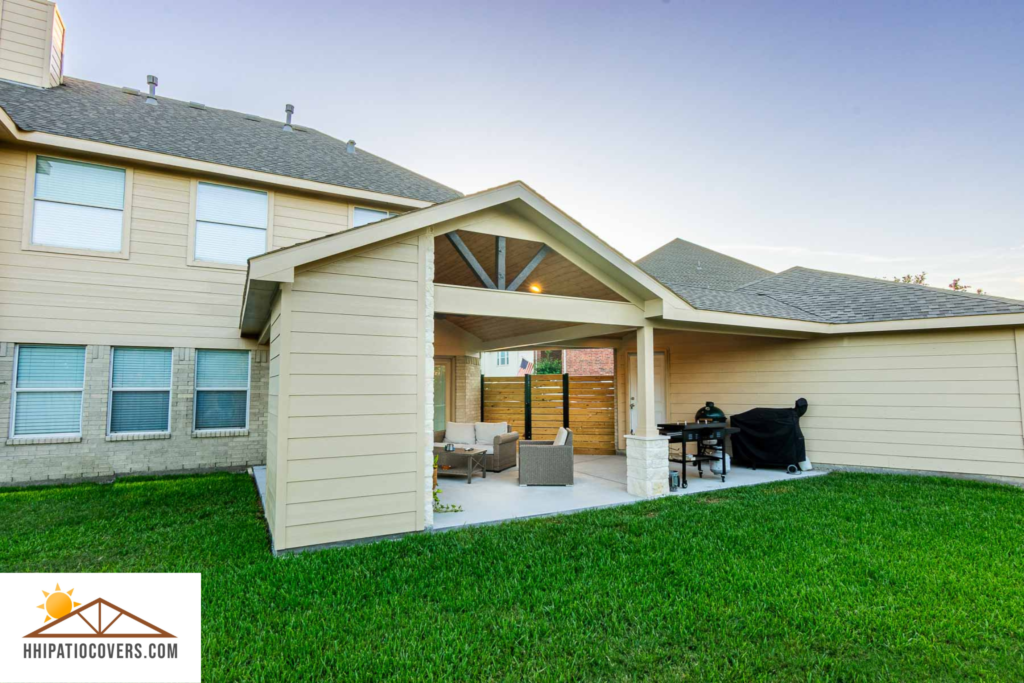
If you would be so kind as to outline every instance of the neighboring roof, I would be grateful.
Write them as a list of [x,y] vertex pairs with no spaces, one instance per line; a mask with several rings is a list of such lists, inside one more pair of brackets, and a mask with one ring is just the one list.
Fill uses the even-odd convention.
[[678,238],[636,261],[637,265],[664,284],[673,287],[692,287],[721,290],[730,290],[770,275],[770,271]]
[[739,289],[737,293],[765,296],[799,308],[828,323],[854,323],[1014,313],[1024,313],[1024,301],[968,293],[798,267],[794,267],[779,274],[753,283]]
[[776,274],[719,253],[682,240],[676,240],[638,260],[637,264],[697,309],[712,311],[832,324],[845,324],[1016,313],[1024,313],[1024,301],[981,295],[797,267]]
[[283,123],[211,107],[197,108],[186,102],[158,96],[159,105],[147,105],[145,96],[123,92],[120,88],[64,76],[64,85],[43,90],[0,80],[0,105],[21,130],[42,132],[311,181],[437,203],[462,197],[461,193],[357,147],[354,154],[346,152],[346,143],[310,128],[295,124],[292,132],[282,131]]

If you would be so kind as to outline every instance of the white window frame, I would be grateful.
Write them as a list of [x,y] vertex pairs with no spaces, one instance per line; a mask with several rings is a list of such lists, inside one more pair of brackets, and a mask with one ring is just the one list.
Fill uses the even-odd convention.
[[350,209],[349,216],[349,222],[350,228],[363,227],[366,226],[356,226],[355,221],[355,213],[357,209],[378,212],[382,212],[387,214],[384,218],[364,225],[372,225],[378,222],[400,215],[400,214],[390,210],[379,207],[352,204]]
[[[142,348],[140,347],[111,347],[109,369],[107,414],[106,435],[115,436],[127,434],[138,435],[159,435],[171,433],[171,424],[173,397],[173,383],[174,351],[171,347],[170,362],[170,382],[167,388],[141,387],[136,388],[120,387],[115,388],[113,384],[114,358],[116,348]],[[139,392],[145,391],[162,392],[168,392],[169,396],[168,407],[168,429],[163,431],[141,431],[111,432],[113,398],[114,392],[128,391]],[[169,347],[148,347],[164,349]]]
[[[34,388],[18,389],[17,384],[17,378],[21,344],[16,344],[15,348],[12,380],[11,384],[12,390],[8,437],[14,440],[23,440],[55,438],[82,437],[82,425],[84,417],[84,388],[87,382],[88,346],[82,347],[86,349],[83,361],[83,379],[81,388]],[[15,435],[15,425],[17,398],[19,393],[47,393],[68,392],[78,391],[83,395],[80,404],[79,427],[78,432]],[[71,346],[78,347],[81,345],[42,344],[27,344],[27,346]]]
[[192,433],[196,434],[227,431],[240,431],[249,429],[250,416],[251,392],[252,350],[244,350],[247,355],[247,372],[245,422],[244,427],[230,427],[196,430],[196,419],[198,411],[198,403],[197,396],[200,391],[240,391],[239,387],[205,387],[201,389],[198,386],[198,358],[200,350],[218,350],[241,351],[237,349],[196,349],[193,366],[193,400],[192,411],[193,415],[192,426]]
[[190,199],[187,253],[187,265],[191,267],[201,267],[208,268],[247,271],[248,264],[235,264],[195,259],[195,247],[197,228],[197,218],[198,186],[200,182],[208,184],[237,189],[259,192],[267,195],[267,218],[265,254],[273,249],[273,232],[275,205],[274,191],[261,187],[224,182],[217,180],[210,180],[193,178],[190,182]]
[[[22,250],[123,259],[130,259],[130,232],[132,208],[133,182],[133,169],[129,167],[100,163],[91,159],[80,159],[58,154],[38,154],[31,152],[27,154],[26,176],[24,194]],[[122,212],[121,250],[116,252],[33,244],[32,237],[35,203],[34,198],[37,156],[65,161],[83,163],[117,169],[125,172],[124,202]]]
[[509,365],[509,352],[505,351],[498,351],[497,354],[496,366],[505,366]]

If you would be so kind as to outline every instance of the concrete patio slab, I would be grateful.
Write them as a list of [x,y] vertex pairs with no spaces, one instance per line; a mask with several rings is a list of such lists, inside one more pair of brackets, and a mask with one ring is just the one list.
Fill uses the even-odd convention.
[[[518,482],[518,467],[499,473],[488,473],[487,478],[475,477],[470,485],[462,477],[439,476],[440,499],[443,504],[461,506],[463,511],[456,513],[434,513],[434,530],[443,530],[530,517],[572,513],[584,510],[634,503],[643,500],[626,493],[626,458],[620,455],[608,456],[579,455],[575,457],[575,485],[571,487],[519,487]],[[700,479],[696,467],[691,465],[687,469],[689,486],[668,495],[687,495],[786,480],[795,480],[822,475],[822,471],[805,472],[799,475],[790,475],[781,470],[754,470],[738,467],[731,470],[724,483],[708,471]],[[252,473],[262,501],[266,495],[266,467],[252,467]],[[678,471],[680,464],[672,463],[671,468]]]

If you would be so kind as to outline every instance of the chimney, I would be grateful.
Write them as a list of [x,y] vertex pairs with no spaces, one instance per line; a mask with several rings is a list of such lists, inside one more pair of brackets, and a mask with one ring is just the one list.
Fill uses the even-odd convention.
[[[64,24],[56,5],[45,0],[20,0],[16,3],[11,0],[0,0],[0,78],[42,88],[49,88],[61,85],[63,77]],[[37,62],[35,57],[26,59],[29,54],[41,55]]]
[[346,152],[350,154],[355,154],[356,148],[356,142],[353,140],[348,140],[346,147]]
[[147,82],[149,90],[149,93],[145,101],[146,104],[156,105],[158,102],[156,96],[156,88],[158,84],[158,78],[154,75],[147,75]]
[[286,104],[285,110],[286,112],[286,122],[282,130],[287,131],[292,131],[293,129],[291,125],[292,116],[294,112],[294,106],[291,104]]

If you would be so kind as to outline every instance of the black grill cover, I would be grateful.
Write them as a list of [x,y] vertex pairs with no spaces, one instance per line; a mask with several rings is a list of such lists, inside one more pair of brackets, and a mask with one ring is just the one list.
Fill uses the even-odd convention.
[[804,440],[799,424],[799,417],[806,413],[807,405],[806,399],[799,399],[794,408],[784,409],[758,408],[731,416],[731,425],[740,429],[740,432],[732,436],[733,460],[736,464],[757,467],[764,467],[797,465],[806,460],[806,452]]

